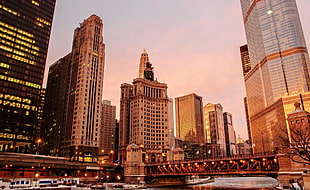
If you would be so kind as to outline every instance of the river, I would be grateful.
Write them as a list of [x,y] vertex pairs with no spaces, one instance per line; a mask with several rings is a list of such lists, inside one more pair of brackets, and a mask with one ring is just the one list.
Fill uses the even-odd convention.
[[215,178],[215,181],[210,183],[199,185],[188,186],[178,187],[153,188],[147,188],[150,190],[203,190],[235,190],[239,189],[246,190],[270,190],[279,183],[276,179],[269,177],[218,177],[220,178]]

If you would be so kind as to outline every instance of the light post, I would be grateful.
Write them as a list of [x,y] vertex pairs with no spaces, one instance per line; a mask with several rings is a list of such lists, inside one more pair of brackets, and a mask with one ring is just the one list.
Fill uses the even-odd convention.
[[115,151],[111,150],[109,156],[109,162],[112,163],[114,159],[114,155],[113,157],[114,152]]
[[39,154],[39,150],[40,144],[42,141],[43,140],[39,138],[37,141],[37,149],[36,154]]
[[265,154],[264,140],[264,134],[265,133],[261,132],[261,136],[262,146],[263,153]]

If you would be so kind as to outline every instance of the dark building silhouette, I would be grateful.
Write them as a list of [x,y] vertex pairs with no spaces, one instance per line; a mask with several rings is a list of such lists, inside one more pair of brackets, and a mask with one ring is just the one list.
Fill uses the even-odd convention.
[[225,112],[223,113],[224,125],[225,136],[226,148],[226,154],[229,156],[235,155],[236,153],[236,137],[234,129],[233,124],[232,114],[227,112]]
[[41,130],[38,121],[41,100],[40,92],[41,93],[48,46],[49,42],[55,4],[55,0],[6,0],[0,1],[0,87],[0,151],[6,151],[29,152],[38,139],[36,130]]
[[44,141],[44,147],[41,152],[48,155],[57,156],[63,155],[60,152],[62,139],[64,139],[64,133],[66,132],[63,128],[65,125],[66,113],[65,115],[67,104],[66,106],[67,98],[67,90],[69,87],[69,78],[71,58],[71,53],[66,56],[60,59],[49,67],[49,72],[48,76],[46,92],[44,110],[44,126],[42,132],[43,132],[42,136]]

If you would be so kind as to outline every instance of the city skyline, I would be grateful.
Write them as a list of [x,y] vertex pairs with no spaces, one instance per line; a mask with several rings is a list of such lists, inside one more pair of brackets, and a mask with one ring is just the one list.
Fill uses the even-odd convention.
[[[224,111],[232,113],[237,137],[247,138],[243,100],[245,94],[239,48],[246,43],[241,10],[239,0],[231,1],[193,1],[153,1],[143,2],[133,1],[101,2],[94,0],[89,3],[85,1],[57,1],[46,70],[49,65],[65,55],[70,51],[72,44],[72,30],[84,19],[95,13],[102,18],[104,23],[104,41],[106,45],[106,65],[104,81],[104,99],[109,99],[117,108],[117,116],[119,112],[120,83],[128,82],[137,77],[137,65],[141,51],[146,48],[155,69],[155,75],[159,80],[168,84],[168,95],[172,98],[191,93],[197,93],[203,97],[203,106],[210,102],[223,104]],[[309,34],[310,28],[309,23],[305,22],[310,17],[310,13],[306,12],[306,7],[310,7],[310,1],[300,0],[297,3],[306,40],[309,48]]]

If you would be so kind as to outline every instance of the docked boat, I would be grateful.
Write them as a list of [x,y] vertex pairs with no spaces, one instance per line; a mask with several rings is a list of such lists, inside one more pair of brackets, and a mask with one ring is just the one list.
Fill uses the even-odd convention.
[[[8,189],[32,189],[39,188],[37,189],[52,188],[50,187],[56,188],[60,186],[66,186],[75,185],[79,183],[80,179],[78,178],[71,177],[68,177],[64,178],[22,178],[4,179],[0,179],[0,188],[5,190]],[[61,188],[64,189],[63,187]]]
[[214,178],[212,177],[203,177],[205,178],[198,176],[187,176],[185,180],[185,184],[183,185],[194,185],[207,183],[214,182]]
[[175,179],[154,179],[151,183],[147,184],[145,184],[145,187],[151,187],[149,188],[158,187],[168,187],[181,186],[194,185],[208,183],[214,182],[214,178],[213,177],[209,177],[191,176],[186,176],[185,180],[180,178],[179,179],[173,178]]

